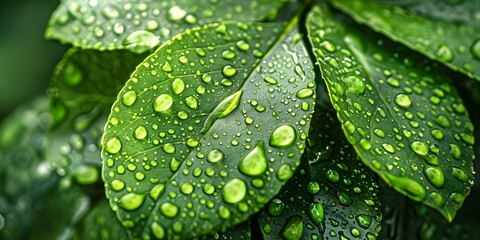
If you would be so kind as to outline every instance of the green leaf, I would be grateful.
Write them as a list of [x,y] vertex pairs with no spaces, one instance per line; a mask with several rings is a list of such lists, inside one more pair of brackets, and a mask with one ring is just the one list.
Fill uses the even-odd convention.
[[126,240],[130,239],[126,231],[123,227],[117,220],[114,214],[109,207],[108,201],[104,198],[94,205],[82,220],[75,228],[72,239],[76,240],[93,239],[109,240],[107,239],[116,240]]
[[51,162],[53,167],[64,174],[74,173],[77,183],[90,184],[100,180],[99,169],[101,165],[100,148],[100,138],[112,104],[115,100],[118,93],[128,79],[130,74],[135,68],[146,56],[145,54],[139,55],[123,50],[101,52],[90,50],[69,49],[56,67],[50,83],[51,103],[51,111],[53,118],[53,125],[48,134],[47,159]]
[[451,68],[466,74],[470,77],[480,80],[480,34],[480,22],[478,16],[478,10],[480,6],[480,1],[476,0],[450,2],[446,3],[442,1],[433,0],[412,2],[408,1],[395,1],[389,2],[381,0],[362,0],[358,1],[340,0],[333,0],[333,4],[350,15],[358,21],[365,24],[395,40],[431,58],[439,61]]
[[209,0],[146,0],[139,2],[133,2],[125,0],[82,1],[78,0],[64,0],[53,13],[44,36],[49,39],[57,39],[64,43],[69,43],[76,47],[104,50],[125,49],[140,53],[153,48],[165,41],[189,28],[209,23],[229,20],[242,21],[262,20],[268,15],[277,11],[284,4],[283,0],[264,1],[260,0],[244,0],[240,1],[232,0],[213,1]]
[[375,239],[379,232],[382,215],[380,209],[380,204],[377,198],[378,187],[373,174],[358,158],[353,148],[344,137],[332,110],[316,108],[308,140],[309,144],[303,158],[304,163],[297,174],[286,184],[280,194],[270,201],[265,210],[258,216],[265,239],[310,239],[326,239],[330,238],[339,239],[345,238],[352,239]]
[[227,240],[250,240],[251,238],[250,220],[247,220],[231,228],[226,230],[225,232],[221,232],[208,235],[200,237],[201,238],[193,238],[195,239],[208,240],[212,239]]
[[290,178],[300,162],[314,104],[315,89],[312,67],[294,20],[286,29],[284,23],[239,23],[213,24],[188,30],[167,43],[144,61],[132,75],[114,104],[102,141],[104,170],[103,175],[110,204],[125,227],[130,229],[135,237],[147,235],[155,238],[172,237],[186,238],[221,231],[244,220],[259,209],[278,192],[286,180]]
[[329,90],[330,96],[348,140],[353,145],[364,162],[389,184],[398,191],[414,200],[423,202],[439,210],[447,219],[451,221],[467,196],[473,181],[473,126],[462,102],[446,75],[432,62],[366,29],[359,27],[343,16],[335,17],[325,8],[315,7],[307,18],[307,27],[313,48]]

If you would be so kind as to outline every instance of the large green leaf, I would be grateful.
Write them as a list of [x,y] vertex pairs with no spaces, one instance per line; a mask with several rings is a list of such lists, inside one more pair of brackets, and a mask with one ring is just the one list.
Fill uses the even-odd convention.
[[195,28],[175,37],[143,62],[132,75],[113,106],[102,141],[104,166],[103,173],[111,206],[123,224],[132,231],[135,237],[149,236],[158,238],[169,237],[190,237],[223,230],[244,220],[259,209],[278,192],[286,180],[290,178],[300,162],[314,104],[315,89],[312,67],[294,20],[286,29],[284,23],[238,23],[216,24]]
[[377,185],[373,174],[358,158],[355,151],[342,134],[338,121],[331,109],[322,109],[316,108],[308,140],[309,144],[303,157],[304,165],[300,169],[300,174],[296,174],[293,179],[286,184],[280,194],[270,201],[265,211],[260,214],[259,221],[266,239],[312,239],[339,239],[343,238],[354,239],[375,239],[379,231],[381,217],[380,204],[377,198]]
[[135,52],[142,52],[153,48],[188,28],[209,23],[229,20],[242,21],[262,20],[268,15],[275,12],[286,1],[280,0],[265,1],[259,0],[244,0],[240,1],[232,0],[213,1],[209,0],[147,0],[141,1],[113,0],[94,1],[74,0],[63,0],[50,19],[45,35],[50,39],[57,39],[64,43],[70,43],[77,47],[102,50],[129,49]]
[[478,12],[480,5],[480,0],[456,1],[445,1],[431,0],[414,2],[402,0],[393,1],[377,0],[361,0],[357,1],[341,0],[332,0],[335,6],[346,12],[360,22],[366,24],[374,29],[407,46],[445,64],[449,67],[464,73],[473,78],[480,80],[480,34],[480,20]]
[[473,126],[469,120],[464,105],[444,73],[432,62],[415,53],[349,21],[345,16],[335,17],[325,8],[315,7],[308,17],[307,24],[310,39],[328,87],[331,99],[348,140],[352,143],[363,161],[398,191],[414,200],[423,202],[441,211],[448,220],[452,220],[468,194],[473,181]]
[[63,174],[73,173],[79,182],[89,184],[93,183],[100,179],[99,170],[101,164],[100,149],[99,145],[104,126],[112,105],[118,93],[136,67],[147,56],[144,54],[138,55],[125,50],[109,51],[100,52],[91,50],[70,49],[56,67],[54,71],[50,85],[51,105],[51,111],[53,118],[53,125],[48,134],[47,158],[58,171]]

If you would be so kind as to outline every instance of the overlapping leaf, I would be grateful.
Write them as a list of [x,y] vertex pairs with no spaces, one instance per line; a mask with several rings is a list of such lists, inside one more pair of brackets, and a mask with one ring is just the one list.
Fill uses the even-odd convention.
[[258,210],[279,191],[284,182],[292,176],[300,161],[314,104],[315,86],[310,62],[294,22],[285,29],[284,23],[215,24],[189,30],[166,43],[140,65],[120,93],[106,127],[103,141],[104,177],[111,206],[125,227],[131,230],[135,238],[146,235],[156,238],[177,237],[185,238],[224,230],[228,227],[239,223]]
[[346,12],[360,22],[366,24],[376,30],[385,34],[395,40],[431,58],[439,61],[451,68],[466,74],[470,77],[480,80],[480,34],[480,21],[478,13],[480,6],[480,1],[476,0],[448,2],[433,0],[412,2],[408,1],[363,0],[359,1],[339,0],[333,0],[335,6]]
[[282,6],[285,1],[281,0],[264,1],[258,0],[245,0],[241,1],[231,0],[214,1],[208,0],[147,0],[143,1],[111,0],[94,1],[72,0],[64,0],[52,15],[45,34],[47,38],[57,39],[65,43],[70,43],[77,47],[102,50],[129,49],[135,52],[142,52],[153,48],[188,28],[209,23],[229,20],[242,21],[250,21],[263,19],[270,14],[275,13]]
[[340,239],[344,238],[353,239],[375,239],[379,232],[381,216],[380,205],[377,196],[378,187],[374,178],[374,174],[359,160],[352,146],[347,142],[342,133],[334,114],[331,109],[320,109],[316,108],[309,136],[309,145],[303,157],[305,164],[300,170],[300,174],[296,174],[293,179],[286,184],[280,194],[268,204],[265,211],[261,213],[259,219],[265,239],[315,239]]
[[452,220],[468,193],[473,182],[473,126],[469,120],[465,107],[448,79],[434,63],[368,30],[360,27],[343,17],[335,17],[325,8],[315,7],[307,18],[307,27],[312,45],[328,87],[331,99],[348,140],[355,148],[365,163],[398,191],[417,201],[421,201],[441,211],[448,220]]
[[136,67],[146,56],[132,53],[125,50],[99,52],[91,50],[70,49],[56,67],[50,84],[51,102],[51,111],[53,118],[53,126],[48,134],[49,143],[46,150],[47,158],[54,167],[65,174],[73,173],[79,182],[90,184],[100,179],[99,170],[101,164],[99,143],[107,117],[118,93]]

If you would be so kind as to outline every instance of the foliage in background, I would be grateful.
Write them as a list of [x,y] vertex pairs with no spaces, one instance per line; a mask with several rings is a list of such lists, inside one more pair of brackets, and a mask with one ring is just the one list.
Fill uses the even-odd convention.
[[44,36],[72,45],[53,70],[47,97],[43,96],[18,109],[0,125],[0,238],[5,239],[264,239],[471,239],[480,236],[475,219],[480,191],[474,183],[474,151],[478,153],[480,115],[476,109],[480,99],[480,39],[475,35],[480,29],[480,1],[425,1],[413,4],[408,1],[363,0],[354,2],[335,0],[318,3],[313,1],[207,0],[84,1],[62,0],[50,19]]

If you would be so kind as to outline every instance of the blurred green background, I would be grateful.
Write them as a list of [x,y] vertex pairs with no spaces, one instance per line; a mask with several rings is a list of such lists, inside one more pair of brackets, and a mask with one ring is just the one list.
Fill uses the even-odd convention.
[[3,1],[0,4],[0,120],[22,103],[30,101],[39,95],[46,94],[49,80],[54,67],[63,54],[67,47],[51,40],[45,40],[43,34],[49,18],[50,14],[56,7],[59,3],[59,0],[20,0],[16,1]]

